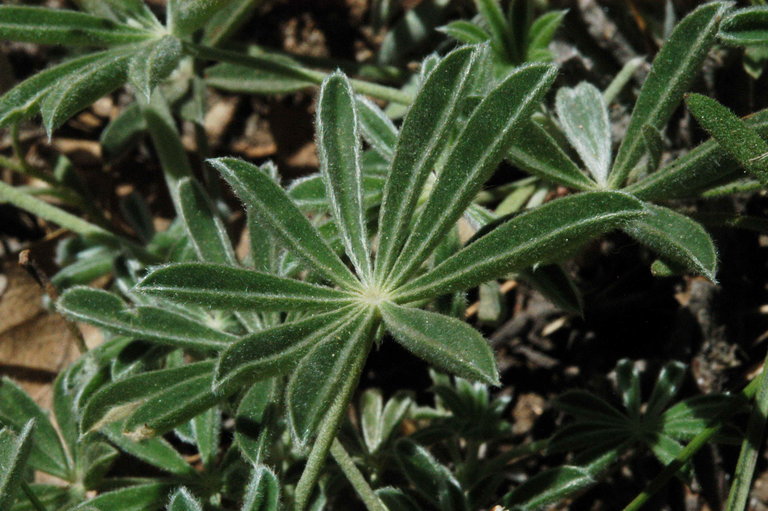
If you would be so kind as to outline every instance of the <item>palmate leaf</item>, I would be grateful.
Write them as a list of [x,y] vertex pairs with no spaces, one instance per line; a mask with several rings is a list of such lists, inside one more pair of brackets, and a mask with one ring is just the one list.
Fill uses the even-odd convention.
[[377,281],[382,280],[390,271],[399,251],[407,236],[407,227],[411,222],[421,191],[428,176],[447,143],[447,134],[459,114],[461,101],[470,85],[471,72],[478,57],[478,48],[467,47],[456,50],[447,55],[429,74],[403,122],[391,166],[389,177],[386,182],[379,217],[379,245],[376,258],[374,274]]
[[248,207],[255,212],[266,227],[291,250],[322,276],[343,287],[354,289],[358,286],[357,280],[301,212],[277,183],[258,168],[244,161],[231,158],[220,158],[207,161],[218,170]]
[[75,287],[64,293],[58,302],[57,307],[63,314],[74,319],[96,325],[109,331],[182,348],[218,350],[235,340],[235,336],[212,328],[198,321],[167,309],[149,306],[139,306],[130,309],[118,296],[108,292],[84,287]]
[[35,423],[34,419],[30,419],[17,434],[9,428],[0,428],[0,509],[10,509],[19,490],[20,484],[23,480],[25,465],[32,446],[32,434]]
[[58,44],[70,46],[108,46],[129,44],[146,40],[154,36],[151,32],[116,22],[112,20],[74,11],[25,6],[7,6],[0,6],[0,39],[4,39],[43,44]]
[[357,113],[354,94],[347,78],[340,71],[330,75],[322,84],[317,104],[316,127],[320,168],[326,188],[326,195],[347,254],[361,279],[366,282],[372,274],[367,232],[365,223],[362,190],[362,175],[360,159],[360,138]]
[[679,103],[714,42],[720,20],[730,4],[726,2],[712,2],[701,6],[684,18],[675,28],[668,39],[655,58],[648,76],[637,100],[626,132],[617,154],[609,182],[610,186],[617,187],[622,185],[630,171],[636,165],[643,155],[643,143],[642,130],[645,125],[661,130]]
[[280,277],[243,268],[205,263],[179,263],[160,267],[147,275],[137,286],[137,290],[148,295],[167,298],[184,303],[192,303],[219,309],[278,311],[299,310],[327,310],[350,304],[354,296],[349,293],[292,279]]
[[408,283],[396,291],[395,300],[399,303],[405,303],[454,291],[470,288],[509,272],[518,271],[542,262],[550,262],[567,254],[569,248],[579,245],[592,237],[605,233],[647,213],[643,203],[628,195],[618,192],[586,192],[554,201],[519,215],[503,223],[424,275]]
[[301,361],[292,374],[287,387],[286,396],[286,405],[293,435],[302,445],[307,442],[328,411],[333,402],[338,399],[347,399],[348,394],[357,382],[358,376],[370,347],[372,328],[375,324],[373,310],[364,310],[350,317],[347,322],[325,341],[317,343]]
[[535,64],[517,68],[500,84],[486,96],[473,112],[450,153],[424,209],[411,230],[390,276],[389,281],[392,285],[399,285],[426,259],[448,230],[454,225],[505,154],[516,131],[524,124],[554,79],[557,68],[549,65]]
[[574,88],[563,87],[558,91],[556,98],[556,110],[565,134],[571,144],[576,150],[584,164],[598,184],[602,187],[606,185],[611,162],[611,130],[608,117],[608,111],[601,91],[588,82],[582,82]]
[[491,385],[499,385],[498,372],[492,351],[487,341],[473,328],[464,322],[439,314],[408,307],[403,307],[389,303],[383,303],[380,308],[385,325],[399,343],[418,356],[438,368],[459,376]]
[[656,252],[665,260],[671,261],[682,266],[688,270],[704,276],[714,282],[716,281],[717,265],[717,253],[713,242],[711,238],[701,225],[685,216],[663,207],[647,204],[649,214],[626,225],[623,230],[641,243],[648,246]]
[[128,76],[129,81],[149,100],[153,89],[177,67],[182,55],[182,43],[174,36],[163,36],[150,44],[140,51],[131,59]]

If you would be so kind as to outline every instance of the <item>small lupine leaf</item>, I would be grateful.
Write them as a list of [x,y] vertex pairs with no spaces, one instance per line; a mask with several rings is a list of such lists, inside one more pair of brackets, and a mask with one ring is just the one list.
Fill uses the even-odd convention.
[[244,161],[232,158],[220,158],[207,161],[218,170],[247,206],[258,214],[264,225],[291,250],[307,262],[319,274],[341,286],[355,289],[359,284],[357,280],[291,200],[284,190],[270,177],[258,168]]
[[32,435],[35,423],[35,419],[30,419],[17,434],[9,428],[0,428],[0,509],[10,509],[19,491],[19,487],[23,479],[26,463],[31,451],[33,439]]
[[80,424],[82,432],[87,432],[101,427],[106,424],[118,421],[128,416],[140,403],[150,399],[176,384],[201,376],[212,375],[215,361],[205,361],[185,365],[178,367],[143,373],[115,382],[104,385],[88,399],[81,416]]
[[679,390],[685,376],[686,370],[685,364],[676,361],[672,361],[665,364],[658,376],[645,410],[645,415],[650,417],[661,414],[666,406],[670,403]]
[[634,220],[623,228],[629,235],[656,252],[664,259],[680,265],[692,272],[702,275],[716,283],[717,263],[717,253],[712,239],[701,225],[685,216],[663,207],[647,204],[649,214],[641,218]]
[[133,57],[129,65],[128,80],[149,100],[153,89],[163,80],[169,76],[177,67],[182,55],[182,46],[180,41],[175,37],[168,35],[160,38],[147,46]]
[[233,384],[256,381],[285,373],[293,367],[315,346],[334,334],[352,310],[348,307],[323,314],[312,315],[304,319],[290,322],[245,336],[222,353],[216,367],[216,375],[214,385],[218,388],[234,388]]
[[556,11],[551,11],[544,14],[537,18],[531,25],[528,35],[528,52],[526,58],[529,62],[537,60],[536,58],[542,51],[546,51],[556,32],[568,11],[566,10],[560,10]]
[[555,78],[556,68],[550,65],[535,64],[517,67],[494,89],[490,92],[474,110],[453,147],[440,174],[424,209],[411,230],[390,276],[389,283],[398,285],[418,268],[448,231],[459,219],[508,150],[513,136],[524,124]]
[[703,429],[711,426],[717,422],[722,421],[724,416],[740,411],[739,403],[744,410],[748,408],[748,403],[739,396],[720,394],[708,394],[694,397],[675,404],[663,413],[661,417],[662,431],[671,437],[682,440],[690,440]]
[[322,84],[317,102],[316,125],[318,156],[320,163],[320,169],[326,189],[326,196],[335,222],[347,254],[361,279],[368,280],[371,273],[370,251],[364,213],[362,189],[362,174],[360,160],[360,138],[355,97],[348,79],[339,71],[328,76]]
[[243,268],[205,263],[178,263],[157,268],[148,274],[137,286],[137,290],[148,295],[166,298],[188,304],[192,303],[219,309],[280,311],[316,309],[332,309],[351,303],[352,295],[338,290]]
[[227,264],[232,265],[236,263],[236,258],[229,238],[223,223],[215,211],[207,195],[200,184],[191,178],[185,178],[179,181],[177,194],[179,198],[180,209],[179,214],[183,219],[196,253],[201,260],[208,263]]
[[98,59],[70,74],[66,78],[59,81],[45,96],[40,106],[40,110],[45,128],[49,135],[69,118],[103,96],[112,92],[126,82],[129,62],[136,50],[114,49],[105,54],[104,58]]
[[380,308],[387,330],[407,349],[437,368],[474,381],[479,381],[491,385],[499,385],[499,379],[494,356],[487,340],[473,328],[464,322],[443,315],[408,307],[403,307],[390,303],[383,303]]
[[596,181],[601,187],[605,187],[611,163],[611,131],[608,115],[608,111],[601,91],[588,82],[582,82],[573,88],[564,87],[558,90],[556,98],[556,110],[564,132],[568,140],[576,150],[585,166]]
[[39,104],[48,92],[57,86],[69,76],[97,62],[102,62],[112,58],[112,52],[105,51],[87,55],[69,60],[33,75],[14,87],[0,98],[0,127],[5,127],[11,122],[37,113]]
[[247,485],[245,497],[240,511],[279,511],[280,485],[277,476],[267,467],[263,465],[258,465],[253,468],[251,477]]
[[550,262],[555,257],[563,257],[568,253],[568,249],[581,244],[590,238],[603,234],[645,214],[646,210],[642,202],[626,194],[615,192],[585,192],[557,200],[516,216],[493,229],[435,268],[404,286],[397,291],[396,300],[401,303],[470,288],[513,271],[519,271],[539,263]]
[[131,308],[115,295],[106,291],[83,287],[75,287],[65,292],[57,303],[58,310],[69,317],[92,324],[113,332],[173,346],[185,348],[213,350],[221,349],[234,340],[235,336],[210,327],[191,318],[168,309],[148,306],[139,306]]
[[[302,211],[313,212],[324,212],[329,210],[329,206],[325,191],[325,187],[321,174],[313,174],[293,181],[288,188],[288,194]],[[381,176],[373,175],[369,174],[363,176],[363,202],[366,209],[370,208],[381,203],[382,191],[387,180]]]
[[164,471],[183,476],[195,476],[197,473],[193,467],[185,461],[178,451],[163,438],[151,438],[136,442],[125,436],[122,432],[120,423],[113,423],[104,427],[102,431],[112,444],[129,454]]
[[595,184],[581,171],[576,163],[568,156],[545,130],[544,128],[534,121],[529,121],[513,140],[507,156],[513,163],[528,172],[545,180],[579,190],[588,190],[594,188]]
[[721,148],[738,161],[740,165],[761,182],[764,186],[768,186],[768,143],[753,129],[748,126],[727,108],[711,98],[698,94],[690,94],[685,98],[688,108],[703,128],[717,141]]
[[503,500],[504,506],[514,509],[532,510],[545,508],[560,501],[564,498],[588,487],[596,483],[595,479],[586,468],[575,466],[564,465],[560,467],[546,470],[534,476],[505,496]]
[[602,423],[608,426],[616,426],[620,427],[626,424],[627,418],[607,402],[601,398],[585,391],[579,390],[568,391],[557,397],[553,405],[560,410],[571,415],[579,421],[585,421]]
[[618,187],[623,184],[628,174],[641,158],[644,150],[642,132],[643,126],[648,125],[659,130],[663,128],[681,100],[685,91],[696,76],[696,71],[701,65],[714,42],[720,19],[732,3],[726,2],[712,2],[701,6],[684,18],[675,28],[667,41],[655,57],[650,73],[643,85],[631,116],[630,122],[617,154],[609,181],[610,185]]
[[390,271],[399,251],[403,244],[425,182],[447,142],[447,135],[459,114],[461,103],[471,82],[471,73],[479,51],[471,46],[452,51],[430,72],[414,102],[408,111],[401,128],[389,176],[386,182],[379,217],[379,243],[374,274],[377,279],[381,279]]
[[239,403],[234,419],[235,423],[234,437],[241,453],[250,463],[255,464],[261,463],[265,456],[268,448],[269,436],[269,417],[273,413],[270,406],[277,396],[279,379],[274,378],[258,381],[249,388]]
[[166,511],[204,511],[199,501],[184,487],[180,487],[172,494],[166,507]]
[[327,340],[316,343],[312,350],[302,359],[292,374],[287,387],[286,405],[293,435],[302,444],[306,444],[323,418],[335,399],[344,394],[343,389],[350,384],[350,378],[356,378],[369,349],[369,342],[373,321],[371,312],[359,312],[329,334]]
[[[742,177],[739,165],[718,143],[715,139],[710,139],[653,174],[629,186],[624,190],[642,199],[655,202],[676,198],[696,196],[704,189],[723,182],[728,177],[735,179]],[[743,120],[746,125],[755,130],[763,137],[768,136],[768,108],[747,116]]]
[[396,146],[398,137],[398,131],[393,123],[375,103],[363,96],[358,96],[356,100],[357,110],[359,118],[362,136],[369,145],[387,161],[391,162],[394,156]]
[[718,36],[721,41],[729,45],[749,47],[754,46],[763,46],[768,45],[768,6],[763,5],[740,9],[734,11],[723,19],[720,25]]
[[69,46],[107,46],[128,44],[146,40],[154,36],[151,32],[119,23],[109,19],[93,16],[82,12],[26,6],[6,6],[0,6],[0,39],[28,42],[42,44],[59,44]]
[[446,467],[441,464],[423,447],[408,438],[403,438],[396,443],[394,452],[398,463],[404,475],[419,492],[442,510],[462,511],[468,508],[467,504],[459,483]]
[[482,43],[491,39],[491,35],[486,32],[483,28],[469,21],[463,20],[457,20],[438,28],[439,31],[444,33],[450,37],[466,44],[475,44]]
[[217,12],[225,7],[229,0],[169,0],[167,6],[167,25],[171,33],[177,36],[185,36],[190,34],[207,23]]
[[69,511],[113,511],[117,510],[124,511],[144,511],[161,508],[172,486],[167,483],[150,483],[131,486],[103,493],[74,507]]
[[6,427],[18,433],[25,427],[30,419],[35,419],[35,427],[32,433],[32,445],[29,457],[29,465],[35,469],[54,475],[65,480],[70,480],[71,470],[69,459],[62,445],[59,437],[44,411],[18,386],[8,378],[3,378],[0,382],[0,427]]

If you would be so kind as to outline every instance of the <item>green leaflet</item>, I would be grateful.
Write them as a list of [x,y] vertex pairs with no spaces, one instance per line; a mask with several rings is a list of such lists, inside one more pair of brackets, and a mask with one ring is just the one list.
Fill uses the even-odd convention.
[[[294,180],[290,185],[287,192],[300,210],[310,212],[321,212],[329,210],[329,206],[325,191],[325,185],[320,174],[313,174]],[[369,174],[363,176],[363,203],[366,209],[373,207],[381,202],[382,192],[386,182],[385,177]]]
[[380,450],[389,439],[397,426],[402,422],[413,403],[407,392],[401,392],[394,395],[384,406],[381,392],[377,389],[368,389],[363,394],[360,401],[360,426],[367,451],[372,454]]
[[451,52],[431,71],[404,119],[388,178],[386,182],[379,217],[379,244],[375,265],[375,277],[379,282],[391,271],[399,250],[406,239],[407,229],[416,208],[417,202],[426,180],[447,142],[447,134],[459,113],[461,101],[469,87],[471,71],[478,56],[477,48],[467,47]]
[[332,309],[351,303],[352,295],[345,292],[292,279],[280,277],[243,268],[205,263],[178,263],[157,268],[147,275],[137,286],[137,290],[148,295],[168,298],[184,303],[192,303],[220,309],[277,311],[319,309]]
[[634,108],[628,128],[619,148],[609,182],[612,187],[620,187],[644,153],[642,130],[646,124],[661,131],[682,98],[683,94],[696,75],[695,71],[700,67],[715,39],[720,19],[730,4],[726,2],[713,2],[701,6],[684,18],[675,28],[668,39],[655,58],[649,74],[642,88]]
[[113,91],[125,83],[127,79],[128,66],[131,58],[134,54],[135,50],[114,49],[106,53],[103,59],[95,60],[89,64],[78,69],[78,73],[70,73],[66,79],[61,80],[51,88],[42,101],[40,108],[44,126],[49,135],[69,118],[101,97]]
[[439,509],[449,511],[463,511],[467,509],[467,504],[460,485],[450,471],[430,454],[428,450],[406,437],[397,442],[394,453],[399,466],[408,480],[418,492]]
[[[255,69],[250,67],[227,63],[223,63],[212,66],[206,70],[206,83],[210,86],[232,92],[255,94],[274,94],[291,93],[315,86],[316,82],[302,75],[300,71],[300,65],[294,60],[279,55],[261,54],[260,57],[268,61],[274,61],[281,66],[276,66],[272,69],[268,68]],[[291,72],[294,68],[296,72]]]
[[204,511],[198,500],[190,493],[188,489],[181,487],[176,490],[171,496],[167,506],[166,507],[166,511]]
[[376,104],[363,96],[358,96],[356,100],[356,104],[362,135],[366,142],[387,161],[391,162],[394,156],[396,146],[398,137],[398,131],[393,123]]
[[409,307],[403,307],[390,303],[383,303],[380,308],[385,325],[399,343],[418,356],[439,369],[475,381],[479,381],[491,385],[499,385],[498,373],[493,354],[487,341],[473,328],[464,322],[450,317]]
[[564,87],[558,90],[556,98],[556,110],[564,132],[568,140],[576,150],[585,166],[598,184],[602,187],[606,186],[611,163],[611,130],[608,117],[607,106],[600,91],[594,86],[587,82],[582,82],[573,88]]
[[13,121],[32,115],[37,112],[38,105],[48,92],[53,89],[70,75],[76,73],[80,70],[88,67],[92,64],[110,59],[113,54],[109,51],[104,51],[69,60],[47,69],[30,77],[14,87],[0,98],[0,127],[5,127]]
[[229,238],[223,223],[215,211],[208,196],[197,181],[190,178],[184,178],[179,182],[177,191],[180,209],[179,214],[183,219],[196,253],[201,260],[210,263],[235,265],[237,261]]
[[173,311],[149,306],[138,306],[131,309],[117,296],[109,292],[83,287],[75,287],[65,292],[57,303],[58,309],[66,316],[101,327],[109,331],[179,347],[196,349],[219,350],[234,340],[234,336],[209,327],[202,323]]
[[259,3],[252,0],[231,0],[212,16],[209,22],[207,22],[204,28],[203,43],[210,46],[215,46],[231,37],[245,23],[249,20]]
[[506,495],[503,500],[505,506],[514,507],[518,505],[525,509],[541,509],[558,502],[568,496],[591,486],[597,482],[587,469],[582,467],[563,465],[564,466],[546,470],[529,479],[525,483]]
[[271,438],[270,431],[270,419],[276,412],[276,406],[273,402],[279,393],[278,386],[280,379],[274,378],[258,381],[249,388],[239,403],[235,417],[235,441],[243,457],[252,464],[259,464],[266,457]]
[[475,4],[478,11],[488,24],[491,36],[491,45],[498,55],[502,56],[510,63],[519,61],[519,52],[511,28],[507,22],[498,0],[475,0]]
[[761,46],[768,45],[768,6],[757,6],[753,7],[736,10],[724,18],[719,28],[718,36],[721,41],[729,45],[736,46]]
[[217,169],[251,210],[255,211],[266,227],[289,248],[303,259],[319,274],[341,286],[354,289],[359,285],[356,278],[337,256],[277,183],[258,168],[244,161],[231,158],[220,158],[207,161]]
[[0,428],[0,509],[10,509],[19,491],[20,484],[23,480],[24,473],[32,445],[32,434],[35,423],[34,419],[30,419],[21,429],[18,434],[8,428]]
[[568,249],[578,245],[592,237],[609,231],[645,214],[643,203],[629,195],[618,192],[585,192],[557,200],[516,216],[500,225],[424,275],[410,282],[397,291],[395,298],[398,303],[405,303],[424,298],[437,296],[453,291],[467,289],[511,271],[518,271],[536,264],[564,257]]
[[579,190],[588,190],[595,188],[595,183],[586,176],[573,161],[560,147],[546,130],[538,123],[534,121],[528,121],[515,137],[509,150],[507,157],[516,165],[528,172],[551,182]]
[[306,444],[334,401],[349,393],[344,389],[353,386],[356,382],[370,346],[374,324],[373,313],[370,309],[353,316],[326,341],[317,343],[301,361],[292,374],[287,387],[286,405],[293,435],[302,444]]
[[87,432],[101,427],[106,424],[120,420],[126,417],[137,408],[137,403],[148,400],[174,385],[201,376],[211,375],[214,367],[214,361],[205,361],[184,365],[179,367],[138,374],[103,386],[88,400],[82,412],[80,421],[81,431]]
[[556,68],[550,65],[534,64],[516,68],[507,78],[485,97],[475,109],[458,138],[437,180],[434,189],[410,233],[388,280],[394,285],[399,285],[416,270],[446,233],[457,221],[509,148],[509,143],[548,89],[556,74]]
[[256,465],[253,468],[251,477],[246,488],[246,494],[240,511],[279,511],[280,486],[276,475],[267,467],[263,465]]
[[746,124],[728,109],[715,100],[699,94],[690,94],[685,98],[688,108],[702,126],[718,143],[723,150],[738,161],[740,165],[760,181],[764,186],[768,186],[768,145],[757,132]]
[[32,418],[35,422],[35,429],[31,432],[32,442],[28,458],[28,462],[31,467],[66,480],[70,480],[72,468],[68,457],[62,445],[59,437],[45,413],[25,392],[9,379],[3,378],[0,382],[0,427],[8,428],[18,433],[22,431]]
[[717,254],[712,239],[701,225],[685,216],[666,208],[647,204],[649,214],[626,225],[623,229],[635,239],[657,252],[663,259],[676,263],[697,274],[702,275],[716,283],[717,263]]
[[229,0],[169,0],[167,4],[166,15],[167,13],[167,25],[172,34],[178,36],[187,36],[208,22],[217,12],[225,7]]
[[145,30],[118,23],[112,20],[74,11],[24,6],[7,6],[0,6],[0,39],[4,39],[42,44],[58,44],[70,46],[106,46],[130,44],[151,38],[154,34]]
[[171,485],[167,483],[151,483],[137,485],[106,492],[86,501],[69,511],[113,511],[117,510],[124,511],[142,511],[159,510],[167,498],[167,494],[171,489]]
[[345,322],[352,310],[349,306],[337,310],[280,325],[243,337],[222,353],[216,367],[216,373],[214,384],[216,388],[236,388],[233,384],[241,385],[284,373],[294,366],[307,353],[315,346],[333,335]]
[[558,11],[551,11],[543,14],[532,23],[528,35],[528,46],[526,58],[527,61],[535,61],[540,59],[542,55],[548,54],[548,47],[553,38],[555,33],[560,26],[568,10],[560,10]]
[[105,426],[102,430],[112,444],[118,447],[123,451],[164,471],[183,476],[193,476],[197,474],[194,468],[188,463],[184,459],[174,447],[163,438],[151,438],[136,442],[124,435],[120,423],[113,423]]
[[193,417],[191,422],[196,444],[204,466],[209,469],[213,467],[219,452],[220,446],[219,442],[221,431],[222,416],[219,407],[214,406]]
[[316,127],[318,151],[321,173],[326,186],[326,196],[334,219],[347,254],[356,270],[358,275],[364,282],[368,281],[371,273],[371,265],[367,231],[365,223],[362,190],[362,174],[360,162],[360,138],[357,113],[354,94],[347,78],[339,72],[330,75],[322,84],[317,102]]
[[149,100],[153,89],[163,80],[169,76],[177,67],[182,55],[182,49],[181,42],[175,37],[168,35],[160,38],[148,45],[143,50],[138,52],[131,60],[129,67],[128,76],[129,81]]
[[476,44],[486,42],[492,37],[484,29],[471,22],[463,20],[457,20],[438,28],[439,31],[444,33],[450,37],[466,44]]

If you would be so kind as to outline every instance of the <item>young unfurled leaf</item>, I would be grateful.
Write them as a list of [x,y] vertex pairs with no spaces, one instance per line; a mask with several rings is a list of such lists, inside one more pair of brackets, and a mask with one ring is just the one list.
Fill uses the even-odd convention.
[[217,365],[215,382],[216,388],[231,387],[233,383],[251,382],[285,373],[316,345],[323,342],[327,337],[338,334],[339,328],[346,322],[345,318],[351,311],[351,307],[341,309],[276,326],[244,337],[239,341],[231,345],[221,356]]
[[329,76],[322,84],[317,104],[316,129],[321,173],[326,186],[326,195],[347,254],[361,279],[366,282],[372,274],[367,231],[365,223],[362,193],[362,173],[360,163],[360,138],[357,113],[354,94],[347,78],[338,72]]
[[167,6],[167,25],[171,33],[177,36],[185,36],[189,35],[209,21],[211,17],[226,6],[229,0],[169,0]]
[[357,280],[323,239],[277,183],[258,168],[244,161],[230,158],[208,160],[222,175],[246,204],[257,213],[265,226],[270,229],[275,236],[280,239],[295,253],[300,256],[316,271],[329,280],[348,288],[354,288],[358,286]]
[[463,322],[443,315],[412,308],[399,306],[389,303],[385,303],[380,307],[386,327],[401,344],[418,356],[426,360],[435,367],[462,377],[492,385],[499,385],[498,373],[493,354],[488,343],[475,329]]
[[370,338],[373,319],[370,311],[364,311],[353,316],[325,341],[316,343],[312,350],[303,358],[292,374],[287,389],[286,404],[292,430],[298,441],[303,444],[308,441],[334,401],[345,395],[356,382],[360,367],[364,361],[370,346]]
[[45,128],[49,135],[69,118],[98,99],[126,83],[129,62],[136,50],[114,49],[105,54],[104,58],[95,60],[87,65],[78,69],[77,73],[72,73],[65,79],[58,82],[45,96],[40,106],[40,110]]
[[666,208],[647,204],[649,214],[626,225],[623,229],[629,234],[640,242],[654,250],[665,259],[681,265],[694,273],[702,275],[716,282],[717,264],[717,253],[711,238],[701,225],[685,216]]
[[566,136],[597,183],[602,187],[606,185],[611,162],[611,131],[608,116],[607,106],[600,91],[589,82],[582,82],[574,88],[562,88],[558,91],[556,99],[556,110]]
[[181,42],[175,37],[168,35],[154,41],[132,58],[129,66],[128,77],[129,81],[149,100],[153,89],[177,67],[182,55],[182,49]]
[[30,419],[35,419],[35,427],[31,434],[32,442],[29,454],[29,465],[35,469],[40,470],[66,480],[70,480],[72,467],[69,459],[57,433],[46,414],[25,392],[9,379],[3,378],[0,382],[0,427],[9,428],[17,433],[22,431]]
[[510,142],[518,129],[522,127],[554,79],[557,68],[549,65],[535,64],[517,68],[500,84],[486,96],[475,109],[458,138],[435,184],[434,189],[410,233],[390,276],[392,284],[399,284],[417,269],[444,235],[457,221],[508,150]]
[[42,44],[58,44],[70,46],[108,46],[129,44],[149,39],[154,36],[151,32],[116,22],[112,20],[74,11],[25,6],[6,6],[0,6],[0,39],[4,39]]
[[160,509],[165,501],[172,486],[167,483],[147,483],[105,492],[74,507],[70,511],[114,511],[118,509],[122,511],[146,511],[150,509]]
[[341,291],[296,280],[280,277],[243,268],[205,263],[179,263],[158,268],[147,275],[137,286],[138,290],[149,295],[164,297],[185,303],[192,303],[220,309],[282,311],[288,310],[327,309],[336,308],[351,303],[352,295]]
[[0,509],[10,509],[19,491],[19,486],[23,479],[26,464],[32,445],[32,434],[35,423],[34,419],[30,419],[17,434],[9,428],[0,428]]
[[748,126],[728,109],[715,100],[699,94],[690,94],[685,98],[688,108],[705,130],[717,141],[721,148],[738,161],[740,165],[760,181],[764,186],[768,186],[768,143],[753,129]]
[[374,150],[389,162],[393,159],[398,137],[398,130],[392,122],[380,108],[370,100],[362,96],[358,96],[356,102],[359,118],[362,136]]
[[171,496],[167,506],[166,507],[166,511],[202,511],[203,509],[199,501],[185,488],[181,487],[174,492]]
[[459,483],[444,465],[439,463],[426,449],[407,438],[402,438],[395,446],[395,456],[405,476],[417,490],[421,494],[441,510],[462,511],[467,510],[467,504]]
[[712,2],[701,6],[684,18],[675,28],[667,41],[657,55],[635,105],[627,131],[619,148],[609,182],[611,186],[618,187],[623,184],[628,174],[641,158],[643,153],[643,143],[642,130],[645,125],[661,130],[677,106],[715,40],[718,26],[721,18],[729,6],[728,2]]
[[252,474],[247,486],[244,500],[240,511],[278,511],[279,507],[280,487],[277,477],[269,468],[263,465],[253,466]]
[[542,262],[550,262],[568,253],[568,249],[579,245],[586,240],[621,226],[647,213],[643,203],[626,194],[615,192],[585,192],[549,203],[514,217],[503,223],[424,275],[410,282],[398,290],[396,298],[401,303],[444,294],[453,291],[467,289],[509,272],[518,271]]
[[380,280],[390,272],[400,249],[407,236],[407,228],[414,214],[419,196],[426,180],[447,142],[447,134],[458,116],[461,102],[471,81],[471,71],[478,56],[477,48],[467,47],[451,52],[431,71],[403,121],[389,175],[385,186],[379,218],[379,244],[375,266],[375,277]]
[[768,6],[763,5],[735,10],[732,13],[725,17],[720,25],[718,36],[721,41],[729,45],[749,47],[754,46],[763,46],[768,45]]
[[58,302],[57,307],[67,316],[125,335],[134,336],[147,340],[179,347],[210,350],[219,350],[234,340],[235,336],[210,327],[191,318],[164,308],[148,306],[138,306],[132,309],[114,294],[105,291],[82,287],[76,287],[65,292]]

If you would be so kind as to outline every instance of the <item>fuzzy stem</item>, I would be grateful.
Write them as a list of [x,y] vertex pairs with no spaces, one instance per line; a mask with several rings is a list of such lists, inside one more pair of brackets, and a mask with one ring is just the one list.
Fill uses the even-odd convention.
[[387,511],[386,507],[368,483],[363,475],[357,467],[351,457],[339,441],[335,439],[332,444],[331,449],[331,454],[369,511]]
[[[294,79],[303,80],[319,86],[328,74],[326,72],[311,70],[272,59],[263,57],[249,55],[191,43],[184,43],[184,48],[187,53],[197,58],[231,63],[257,69],[271,71]],[[361,80],[351,79],[350,83],[356,92],[372,96],[384,100],[405,105],[409,105],[414,101],[412,96],[397,89]]]

